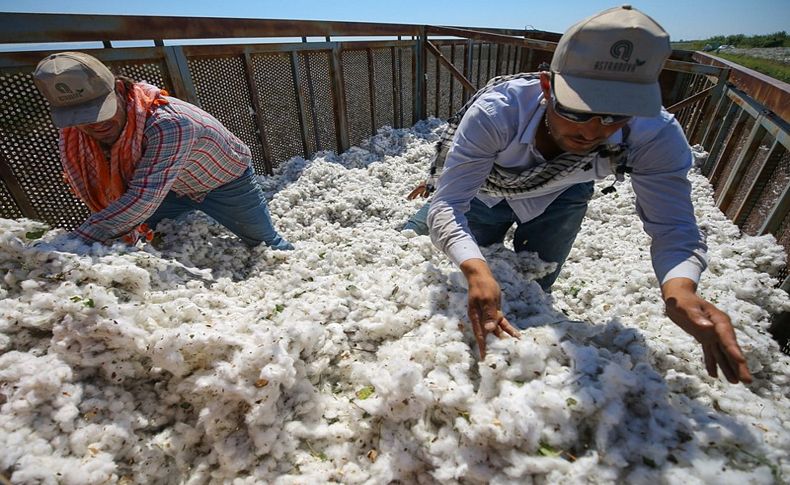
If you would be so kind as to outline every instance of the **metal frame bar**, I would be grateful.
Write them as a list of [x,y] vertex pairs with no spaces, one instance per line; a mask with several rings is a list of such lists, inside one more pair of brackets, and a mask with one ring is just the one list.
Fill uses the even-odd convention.
[[259,92],[255,78],[251,55],[245,52],[243,55],[245,72],[253,106],[255,122],[257,128],[259,141],[261,144],[264,158],[263,162],[266,173],[272,176],[273,172],[272,157],[271,150],[265,130],[265,126],[262,113],[263,113],[262,104],[258,92]]
[[[282,37],[373,36],[417,35],[422,27],[418,25],[403,24],[266,19],[199,17],[63,14],[4,13],[0,18],[0,43],[23,43],[68,42],[116,40],[136,40],[240,38]],[[146,36],[147,32],[157,32],[156,39]]]
[[733,151],[735,150],[737,143],[741,138],[747,123],[751,118],[748,112],[741,110],[738,115],[734,128],[727,139],[726,143],[723,148],[720,155],[713,166],[708,177],[712,182],[716,182],[730,159]]
[[322,151],[322,145],[318,128],[317,109],[316,110],[314,87],[312,79],[311,66],[309,57],[311,52],[305,51],[300,54],[304,56],[305,70],[305,77],[306,79],[310,104],[310,111],[313,128],[313,134],[315,141],[315,151]]
[[5,184],[12,198],[22,214],[26,217],[32,219],[41,219],[40,215],[31,202],[27,195],[24,191],[10,164],[1,150],[0,152],[0,178]]
[[290,57],[292,75],[294,91],[297,105],[297,115],[300,128],[300,133],[303,149],[303,154],[305,158],[308,158],[310,153],[307,134],[307,126],[305,118],[305,107],[304,100],[301,94],[302,88],[302,82],[298,62],[298,55],[296,51],[292,51]]
[[768,233],[775,234],[790,208],[790,183],[784,187],[784,188],[782,193],[774,205],[761,226],[758,232],[759,235],[763,235]]
[[474,85],[448,60],[444,57],[440,50],[429,41],[426,44],[427,50],[434,55],[437,61],[437,71],[439,62],[446,67],[457,80],[466,88],[470,90],[474,90]]
[[726,86],[726,80],[729,75],[729,70],[723,70],[715,81],[711,80],[714,84],[712,87],[713,91],[707,101],[702,118],[693,128],[689,138],[692,144],[701,142],[700,138],[704,138],[704,134],[707,133],[707,128],[711,124],[713,117],[717,110],[720,102],[724,94],[724,90]]
[[719,153],[723,147],[723,144],[732,124],[741,118],[743,112],[739,110],[738,105],[733,102],[730,104],[722,122],[719,126],[716,136],[711,146],[708,157],[702,168],[702,173],[710,178],[709,174],[717,163]]
[[368,81],[370,116],[371,137],[376,134],[376,100],[375,77],[375,70],[373,58],[373,53],[371,48],[366,48],[366,55],[368,67]]
[[349,135],[349,128],[347,110],[345,95],[345,84],[342,66],[341,49],[338,44],[331,51],[330,61],[329,65],[333,99],[334,115],[337,148],[339,152],[344,152],[350,148]]

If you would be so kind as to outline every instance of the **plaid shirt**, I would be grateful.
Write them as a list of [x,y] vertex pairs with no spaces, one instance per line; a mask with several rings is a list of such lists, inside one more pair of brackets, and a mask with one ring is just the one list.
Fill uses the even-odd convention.
[[143,154],[136,166],[134,174],[124,195],[102,210],[92,215],[74,232],[86,240],[103,242],[125,235],[138,225],[146,221],[157,209],[170,190],[199,202],[212,190],[238,178],[250,167],[251,154],[249,148],[212,116],[195,106],[175,98],[167,97],[169,104],[158,107],[146,120],[143,138]]

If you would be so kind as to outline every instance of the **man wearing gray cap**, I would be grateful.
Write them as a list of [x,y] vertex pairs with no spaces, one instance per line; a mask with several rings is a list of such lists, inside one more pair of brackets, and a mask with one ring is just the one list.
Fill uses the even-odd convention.
[[201,210],[222,224],[251,247],[263,243],[275,249],[293,249],[292,245],[278,234],[273,226],[264,196],[252,169],[250,149],[212,116],[193,105],[168,96],[166,92],[148,84],[113,75],[107,67],[94,57],[80,52],[63,52],[48,56],[39,63],[33,75],[35,84],[49,102],[53,121],[59,132],[59,148],[66,181],[75,194],[86,204],[93,214],[70,235],[87,243],[108,242],[118,238],[133,244],[141,237],[152,238],[151,228],[164,218],[175,218],[188,211]]
[[702,344],[708,374],[717,376],[717,364],[731,383],[752,381],[728,316],[695,293],[697,284],[706,264],[706,243],[696,224],[687,173],[693,161],[689,145],[676,119],[662,108],[658,76],[671,50],[668,35],[654,20],[627,5],[603,11],[572,26],[559,41],[549,71],[496,78],[474,96],[451,121],[438,147],[432,174],[438,177],[433,201],[409,220],[404,229],[429,231],[432,239],[461,269],[468,282],[468,313],[481,355],[485,355],[486,334],[519,336],[500,310],[501,290],[478,247],[500,242],[515,222],[514,250],[536,252],[543,260],[558,263],[555,271],[537,281],[548,292],[572,247],[593,192],[593,181],[614,174],[619,182],[629,172],[636,197],[636,210],[652,240],[651,255],[669,317]]

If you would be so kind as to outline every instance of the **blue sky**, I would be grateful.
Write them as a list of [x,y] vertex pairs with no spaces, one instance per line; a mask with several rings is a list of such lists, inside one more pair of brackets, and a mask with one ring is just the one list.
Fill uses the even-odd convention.
[[[447,1],[413,0],[353,2],[349,1],[313,0],[192,0],[188,1],[166,0],[97,1],[93,0],[0,0],[0,12],[71,13],[237,17],[381,22],[513,28],[531,27],[544,31],[562,32],[576,21],[603,9],[618,5],[625,2],[590,0],[523,0],[479,1],[461,0]],[[790,0],[648,0],[630,3],[654,18],[669,32],[672,40],[702,39],[719,34],[765,34],[783,30],[790,31]]]

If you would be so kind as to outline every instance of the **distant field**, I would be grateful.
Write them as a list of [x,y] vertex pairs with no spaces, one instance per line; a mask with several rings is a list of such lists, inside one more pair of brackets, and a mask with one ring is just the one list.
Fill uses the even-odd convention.
[[714,55],[767,75],[790,84],[790,65],[772,60],[754,57],[744,54],[736,54],[722,51]]
[[[777,47],[775,48],[732,48],[708,52],[708,54],[719,57],[785,82],[790,83],[790,47]],[[673,43],[671,47],[675,49],[690,50],[702,50],[705,42],[693,41],[682,43]]]

